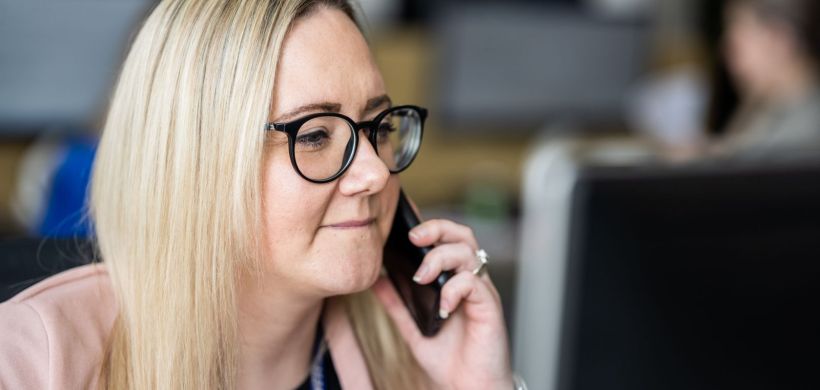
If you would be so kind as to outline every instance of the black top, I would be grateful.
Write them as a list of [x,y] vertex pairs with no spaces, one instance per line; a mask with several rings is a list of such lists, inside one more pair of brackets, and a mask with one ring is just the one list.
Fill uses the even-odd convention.
[[316,334],[316,337],[313,348],[313,358],[310,372],[303,382],[295,390],[314,390],[313,381],[323,385],[320,389],[327,390],[341,390],[341,386],[338,379],[329,350],[324,339],[323,330],[320,319]]
[[[324,355],[322,358],[322,370],[324,382],[324,390],[340,390],[342,389],[340,384],[330,355],[329,350],[325,350]],[[296,390],[313,390],[311,383],[312,376],[309,374],[302,383],[298,386]]]

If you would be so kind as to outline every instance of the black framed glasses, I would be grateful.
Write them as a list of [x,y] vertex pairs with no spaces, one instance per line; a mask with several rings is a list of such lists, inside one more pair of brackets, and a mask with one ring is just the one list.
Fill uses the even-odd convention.
[[427,115],[427,109],[411,105],[405,105],[390,108],[380,113],[371,121],[356,122],[344,115],[337,113],[314,113],[286,123],[267,123],[265,129],[287,133],[290,159],[293,167],[304,179],[315,183],[327,183],[341,176],[351,165],[358,149],[359,131],[363,129],[367,139],[391,173],[399,173],[410,165],[418,153],[422,139],[423,125]]

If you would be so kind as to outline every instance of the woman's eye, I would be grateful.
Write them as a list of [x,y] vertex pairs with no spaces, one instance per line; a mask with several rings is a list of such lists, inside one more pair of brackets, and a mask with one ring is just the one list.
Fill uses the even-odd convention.
[[300,133],[296,138],[296,142],[298,146],[307,148],[311,148],[315,149],[323,146],[329,138],[328,132],[324,129],[318,128],[320,129],[312,129],[305,133],[304,134]]
[[377,136],[379,140],[385,140],[389,137],[390,133],[395,131],[396,129],[394,125],[391,123],[387,122],[385,123],[381,123],[378,128]]

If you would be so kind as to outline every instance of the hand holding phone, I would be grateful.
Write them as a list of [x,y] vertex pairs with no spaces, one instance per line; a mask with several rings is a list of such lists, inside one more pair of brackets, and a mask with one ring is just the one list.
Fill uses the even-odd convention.
[[441,297],[441,288],[453,274],[449,271],[442,272],[432,283],[421,285],[414,281],[413,277],[426,255],[433,247],[417,247],[409,239],[409,231],[421,222],[403,192],[400,190],[397,208],[392,227],[384,249],[383,263],[389,277],[422,334],[429,337],[435,335],[441,327],[444,321],[439,315],[439,304]]
[[[479,248],[471,229],[443,220],[427,222],[426,235],[412,242],[441,245],[437,249],[416,247],[410,240],[409,231],[420,222],[404,195],[400,194],[392,229],[384,249],[384,263],[389,278],[380,278],[373,287],[374,293],[384,306],[419,364],[426,373],[434,387],[454,386],[461,388],[513,388],[513,382],[501,301],[489,277],[476,275],[474,270],[479,266],[479,259],[462,250],[449,256],[446,264],[436,264],[441,258],[425,260],[432,269],[449,269],[425,285],[420,285],[411,279],[429,251],[443,251],[445,245]],[[445,320],[438,316],[439,308],[450,313],[448,326],[442,326]],[[442,296],[446,299],[441,308]],[[424,276],[423,281],[431,280]]]

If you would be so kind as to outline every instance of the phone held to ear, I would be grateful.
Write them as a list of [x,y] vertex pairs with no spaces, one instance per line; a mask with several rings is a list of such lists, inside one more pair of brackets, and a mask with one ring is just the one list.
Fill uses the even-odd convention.
[[432,247],[417,247],[410,241],[408,236],[410,229],[419,224],[420,220],[402,191],[400,190],[397,208],[392,227],[384,249],[383,263],[389,278],[395,287],[423,335],[430,337],[437,333],[444,321],[439,315],[439,305],[442,287],[453,274],[449,271],[442,272],[433,282],[424,285],[419,284],[413,281],[413,276]]

